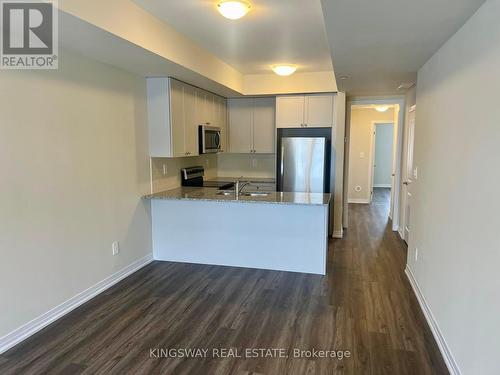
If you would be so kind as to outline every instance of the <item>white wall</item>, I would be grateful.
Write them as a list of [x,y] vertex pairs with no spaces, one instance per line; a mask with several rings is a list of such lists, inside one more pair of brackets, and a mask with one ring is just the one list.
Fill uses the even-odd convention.
[[[149,191],[149,166],[145,101],[145,80],[106,65],[88,60],[73,54],[62,52],[58,71],[0,71],[0,172],[0,299],[1,303],[0,332],[1,337],[42,314],[151,252],[151,229],[148,205],[140,197]],[[121,254],[112,257],[111,244],[115,239],[121,242]]]
[[[451,351],[463,374],[477,375],[500,374],[500,363],[498,354],[500,331],[500,279],[498,267],[500,263],[500,203],[498,196],[500,181],[500,108],[498,104],[500,81],[500,0],[488,0],[477,12],[420,70],[418,76],[415,151],[415,165],[418,169],[418,178],[411,186],[415,202],[412,207],[408,263]],[[418,246],[419,256],[415,261],[415,250]]]
[[393,137],[393,123],[388,124],[376,124],[375,156],[374,176],[373,183],[375,187],[391,187],[392,181],[393,147],[394,140]]

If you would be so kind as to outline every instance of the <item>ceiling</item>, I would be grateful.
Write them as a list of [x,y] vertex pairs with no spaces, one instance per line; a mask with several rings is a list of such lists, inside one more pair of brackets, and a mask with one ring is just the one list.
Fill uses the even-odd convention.
[[244,17],[236,21],[226,19],[217,12],[215,0],[133,0],[136,4],[167,23],[205,48],[245,75],[270,73],[270,64],[289,63],[298,65],[298,72],[311,72],[332,71],[331,56],[325,30],[320,0],[252,0],[252,10]]
[[[325,25],[326,29],[339,89],[351,95],[390,95],[403,93],[396,88],[403,82],[415,81],[417,71],[465,22],[482,4],[484,0],[339,0],[321,0]],[[341,76],[348,76],[343,81]]]

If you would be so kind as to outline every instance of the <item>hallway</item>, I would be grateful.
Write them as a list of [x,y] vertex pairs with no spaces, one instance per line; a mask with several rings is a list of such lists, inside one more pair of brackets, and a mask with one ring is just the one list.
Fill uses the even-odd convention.
[[[85,374],[122,374],[133,373],[184,374],[347,374],[422,375],[448,374],[445,366],[404,273],[406,249],[396,233],[392,232],[388,223],[388,207],[387,192],[379,191],[371,205],[350,205],[350,225],[345,238],[331,242],[327,277],[293,273],[164,262],[154,262],[19,345],[0,356],[0,374],[80,373]],[[150,358],[150,348],[283,348],[291,352],[294,348],[309,350],[342,350],[351,352],[350,358],[339,359],[297,358]]]
[[[355,345],[358,361],[366,360],[366,366],[352,373],[403,374],[447,374],[448,372],[404,272],[406,261],[406,246],[397,233],[392,231],[389,218],[390,200],[390,188],[375,188],[372,204],[349,204],[349,227],[343,239],[334,241],[335,250],[332,263],[333,283],[337,296],[336,306],[343,307],[352,315]],[[362,364],[356,363],[355,369]],[[339,281],[343,287],[338,286]]]

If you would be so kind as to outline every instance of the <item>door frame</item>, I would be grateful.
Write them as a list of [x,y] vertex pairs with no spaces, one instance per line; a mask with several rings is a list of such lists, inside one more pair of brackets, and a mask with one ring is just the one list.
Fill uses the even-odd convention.
[[[413,174],[414,146],[415,128],[415,124],[413,124],[412,134],[413,140],[413,144],[410,149],[410,141],[409,137],[410,125],[409,118],[411,113],[416,113],[416,105],[412,105],[408,110],[406,114],[407,116],[407,128],[405,131],[404,147],[405,155],[404,155],[406,163],[404,164],[405,169],[402,174],[402,182],[406,181],[413,182],[414,178]],[[403,185],[402,183],[402,193],[406,191],[406,195],[402,194],[401,200],[401,223],[400,227],[398,231],[400,236],[404,241],[408,243],[409,239],[409,235],[410,231],[408,229],[408,238],[406,238],[405,231],[408,223],[406,221],[407,213],[406,211],[408,206],[407,202],[408,196],[412,197],[411,193],[408,189],[408,185],[406,185],[406,190]],[[411,167],[409,163],[410,157],[410,152],[412,153],[411,162]]]
[[[399,231],[400,215],[400,197],[402,181],[402,151],[404,124],[406,113],[406,98],[403,96],[394,96],[396,97],[377,98],[363,97],[355,98],[349,101],[347,105],[347,112],[348,124],[345,129],[348,133],[346,137],[347,143],[347,151],[350,147],[351,115],[352,105],[399,105],[398,121],[394,126],[394,131],[397,132],[396,153],[396,163],[394,181],[394,203],[390,215],[392,219],[392,231]],[[344,199],[344,227],[347,228],[348,220],[348,200]],[[344,192],[348,192],[349,183],[348,172],[344,175]],[[349,171],[349,157],[345,158],[345,171]]]
[[[376,147],[376,125],[382,125],[391,124],[393,128],[393,133],[395,124],[394,121],[375,120],[371,122],[371,129],[370,148],[369,167],[370,165],[369,172],[369,186],[371,191],[370,198],[371,203],[373,199],[374,177],[375,170],[374,163],[375,165]],[[395,148],[394,139],[393,135],[392,150],[392,154],[391,163],[392,161],[391,170],[394,164],[394,146]],[[393,188],[392,183],[391,185],[391,191]]]

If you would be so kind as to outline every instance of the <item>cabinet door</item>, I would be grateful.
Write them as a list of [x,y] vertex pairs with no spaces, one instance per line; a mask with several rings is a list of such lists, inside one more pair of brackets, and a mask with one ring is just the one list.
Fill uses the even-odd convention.
[[279,128],[290,128],[301,127],[305,122],[304,118],[305,106],[304,96],[281,96],[276,98],[276,126]]
[[217,111],[218,113],[217,106],[218,102],[216,100],[216,96],[210,93],[206,92],[205,95],[205,111],[204,122],[206,125],[215,126],[219,126],[216,124],[217,120]]
[[253,149],[255,153],[275,153],[275,134],[276,130],[275,125],[275,98],[255,98],[253,104]]
[[195,89],[196,91],[195,109],[194,110],[195,114],[195,118],[197,125],[205,125],[206,121],[206,97],[205,99],[206,92],[200,89]]
[[305,98],[305,124],[309,127],[333,127],[333,95],[329,94],[325,95],[307,95]]
[[175,80],[170,80],[170,120],[171,142],[172,157],[176,157],[185,156],[185,138],[184,125],[185,121],[184,116],[184,84]]
[[228,101],[229,117],[229,151],[232,153],[251,153],[253,146],[252,141],[253,137],[252,130],[252,105],[253,99],[231,99]]
[[198,127],[196,119],[196,113],[194,109],[196,104],[197,89],[189,85],[185,85],[184,90],[184,123],[185,145],[185,155],[188,156],[198,155],[199,151],[198,146]]
[[215,125],[221,128],[221,148],[220,152],[228,152],[228,135],[227,112],[227,108],[226,99],[220,97],[216,97],[217,121],[216,119]]

